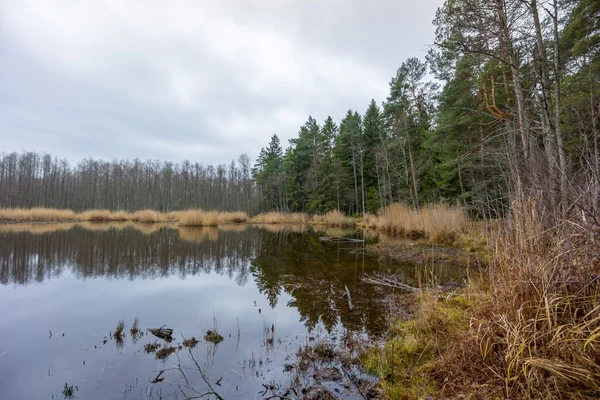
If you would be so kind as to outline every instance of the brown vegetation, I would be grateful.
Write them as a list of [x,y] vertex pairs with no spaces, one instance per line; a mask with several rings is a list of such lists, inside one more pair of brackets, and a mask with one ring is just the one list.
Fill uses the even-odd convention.
[[196,227],[205,226],[216,226],[226,224],[234,224],[245,223],[248,219],[246,212],[225,212],[215,211],[193,210],[187,210],[179,213],[179,225],[184,226]]
[[333,210],[323,215],[315,215],[312,222],[316,225],[324,225],[334,227],[349,228],[354,228],[357,224],[356,220],[350,217],[348,217],[343,213],[337,210]]
[[377,229],[404,236],[414,238],[425,237],[434,242],[451,242],[456,239],[459,235],[467,232],[471,226],[472,223],[462,208],[458,207],[451,207],[443,204],[429,205],[424,207],[419,211],[413,208],[400,203],[394,203],[379,212],[377,216],[373,215],[366,215],[363,221],[363,225],[368,228]]
[[132,213],[121,211],[99,210],[90,210],[79,213],[67,210],[37,208],[28,210],[22,209],[0,209],[0,221],[9,222],[135,222],[142,224],[169,222],[176,222],[183,227],[206,227],[247,223],[264,225],[279,224],[305,224],[344,228],[353,228],[357,226],[389,232],[414,238],[425,237],[433,241],[443,242],[453,240],[470,228],[470,221],[461,208],[441,205],[426,206],[420,211],[398,203],[389,206],[376,216],[367,214],[359,224],[359,220],[346,216],[340,211],[334,210],[322,215],[313,216],[303,213],[268,212],[249,218],[245,212],[227,212],[196,210],[162,213],[152,210],[143,210]]
[[251,223],[268,224],[304,224],[312,222],[312,217],[305,213],[295,213],[277,212],[274,211],[270,212],[264,213],[254,216],[250,221]]
[[165,215],[155,211],[151,210],[141,210],[134,213],[132,217],[132,221],[143,223],[151,223],[162,222],[166,220]]
[[0,210],[0,221],[21,222],[45,222],[74,221],[78,220],[76,213],[70,210],[64,210],[44,208],[23,209],[19,208],[5,208]]
[[393,398],[417,398],[432,394],[444,398],[543,398],[547,399],[570,398],[597,398],[600,392],[600,286],[597,278],[600,274],[597,239],[599,227],[581,214],[557,218],[548,215],[532,201],[525,204],[514,204],[512,214],[504,221],[493,229],[488,239],[489,275],[470,281],[466,289],[454,294],[424,291],[419,294],[414,318],[396,323],[390,330],[390,337],[384,348],[370,351],[362,360],[368,369],[381,375],[387,395]]

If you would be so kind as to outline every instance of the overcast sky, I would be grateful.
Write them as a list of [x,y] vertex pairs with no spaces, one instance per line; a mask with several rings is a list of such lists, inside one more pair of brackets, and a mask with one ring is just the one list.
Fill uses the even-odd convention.
[[435,31],[431,21],[442,0],[254,0],[184,1],[162,0],[1,0],[0,5],[0,152],[31,150],[48,152],[75,162],[87,157],[114,159],[133,158],[181,161],[185,159],[211,164],[225,163],[245,152],[254,159],[273,133],[278,133],[285,147],[310,114],[321,123],[330,114],[338,123],[349,107],[364,112],[372,97],[379,103],[387,97],[389,81],[404,60],[412,56],[424,57]]

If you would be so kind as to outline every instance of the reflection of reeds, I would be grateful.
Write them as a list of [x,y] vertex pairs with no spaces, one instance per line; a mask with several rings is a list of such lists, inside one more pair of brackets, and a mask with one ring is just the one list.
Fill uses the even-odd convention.
[[309,230],[311,226],[308,224],[262,224],[261,223],[252,225],[260,229],[265,230],[269,232],[276,233],[292,232],[293,233],[303,233]]
[[222,225],[218,227],[219,232],[220,231],[227,232],[237,232],[237,233],[246,231],[248,228],[248,224],[228,224],[226,225]]
[[215,226],[227,224],[237,224],[246,222],[249,218],[245,212],[229,212],[211,211],[197,210],[187,210],[179,213],[179,224],[182,226]]
[[138,223],[130,221],[124,222],[92,222],[85,221],[81,222],[45,223],[0,224],[0,232],[27,232],[33,234],[41,234],[62,231],[66,231],[78,227],[91,231],[105,232],[111,230],[123,230],[129,228],[135,229],[145,234],[151,234],[159,230],[164,227],[173,227],[175,226],[163,223],[152,224]]
[[41,234],[60,231],[66,231],[71,229],[77,225],[76,223],[64,222],[62,223],[54,223],[48,224],[32,223],[10,224],[0,224],[0,232],[15,232],[13,233],[28,232],[34,234]]
[[206,240],[211,241],[217,241],[219,236],[218,233],[220,229],[213,227],[179,227],[179,233],[180,239],[191,242],[201,242]]

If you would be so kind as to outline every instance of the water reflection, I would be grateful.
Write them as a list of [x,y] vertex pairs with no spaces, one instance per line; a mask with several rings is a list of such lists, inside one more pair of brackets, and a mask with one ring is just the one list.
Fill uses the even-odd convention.
[[[260,292],[266,296],[271,307],[275,308],[283,290],[293,298],[287,305],[298,309],[307,327],[311,330],[321,321],[329,331],[336,325],[339,317],[345,326],[372,331],[382,323],[383,313],[374,312],[372,299],[378,295],[375,287],[360,283],[359,275],[380,268],[378,261],[348,251],[359,244],[349,243],[335,244],[321,241],[316,233],[303,228],[279,226],[271,231],[243,226],[228,227],[224,229],[210,228],[190,228],[172,229],[163,227],[149,234],[130,227],[115,229],[93,224],[91,230],[77,225],[68,230],[57,229],[53,232],[22,232],[0,233],[0,283],[24,285],[60,277],[67,268],[79,279],[103,277],[125,279],[153,279],[175,275],[181,278],[191,275],[215,273],[226,275],[243,286],[251,273]],[[349,313],[347,301],[343,296],[346,283],[352,292],[356,308],[353,313]]]
[[[385,309],[383,301],[390,289],[363,283],[361,276],[391,271],[402,274],[409,283],[418,282],[424,274],[431,274],[422,264],[400,265],[378,260],[364,251],[365,243],[322,241],[320,236],[342,236],[350,233],[340,230],[315,230],[308,226],[275,225],[264,228],[242,225],[213,228],[178,228],[173,225],[83,224],[23,225],[0,226],[0,312],[4,317],[0,324],[0,335],[4,340],[0,348],[0,398],[38,398],[57,391],[66,381],[79,384],[81,398],[114,398],[117,388],[152,379],[165,363],[149,355],[140,356],[143,346],[155,340],[145,336],[139,340],[127,340],[115,349],[109,334],[122,318],[127,324],[139,317],[143,329],[167,324],[177,332],[176,341],[182,336],[202,338],[216,317],[226,340],[218,346],[198,346],[194,351],[210,365],[213,382],[222,377],[227,378],[226,398],[255,398],[264,381],[287,381],[290,377],[282,372],[285,361],[308,337],[324,332],[341,333],[338,328],[378,336],[384,327]],[[260,373],[245,367],[256,356],[258,365],[265,364]],[[435,274],[451,276],[456,269],[442,265]],[[351,293],[354,309],[350,311],[345,290],[346,285]],[[265,340],[265,327],[271,327],[271,343]],[[36,385],[26,383],[41,376],[46,377]],[[146,394],[137,393],[126,398],[147,398]],[[178,379],[172,372],[167,379]],[[372,233],[368,240],[378,240]],[[49,329],[55,334],[48,339]]]
[[[390,266],[365,255],[361,250],[364,243],[335,243],[319,240],[319,235],[340,236],[348,233],[339,229],[315,233],[311,227],[300,225],[268,225],[264,227],[250,227],[246,225],[203,228],[178,228],[164,225],[132,226],[125,224],[57,224],[59,225],[16,226],[12,232],[0,231],[0,283],[26,285],[58,277],[68,268],[79,279],[102,277],[125,279],[154,279],[173,275],[183,278],[190,275],[215,273],[227,276],[241,286],[246,284],[250,273],[259,290],[268,300],[270,306],[274,309],[283,291],[291,296],[288,306],[297,308],[306,327],[311,330],[321,321],[327,330],[334,329],[339,319],[346,328],[376,333],[382,326],[384,317],[376,300],[383,297],[380,288],[360,282],[360,277],[364,274],[389,270]],[[428,268],[404,268],[405,280],[419,280],[419,274],[431,273]],[[345,284],[350,288],[355,308],[351,313],[345,296]]]

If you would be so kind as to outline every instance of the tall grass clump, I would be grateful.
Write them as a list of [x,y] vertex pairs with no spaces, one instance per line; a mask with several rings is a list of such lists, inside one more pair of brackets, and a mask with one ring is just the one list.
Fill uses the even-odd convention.
[[425,206],[420,210],[398,203],[394,203],[379,212],[377,217],[371,215],[365,216],[363,223],[366,227],[378,229],[413,238],[425,237],[432,241],[441,242],[450,242],[454,240],[461,234],[467,232],[471,224],[470,219],[461,207],[453,207],[441,204]]
[[312,217],[305,213],[293,213],[281,212],[271,211],[273,212],[262,213],[255,216],[250,220],[251,223],[268,224],[303,224],[312,222]]
[[164,215],[156,211],[152,210],[141,210],[134,213],[132,219],[133,221],[143,223],[152,223],[161,222],[165,220]]
[[347,228],[351,228],[356,226],[356,221],[352,218],[347,216],[343,213],[337,210],[333,210],[321,215],[315,215],[312,222],[316,225],[323,225],[335,227]]
[[187,210],[179,213],[179,225],[190,227],[198,226],[196,227],[205,226],[216,226],[226,224],[237,224],[246,222],[249,218],[245,212],[223,212],[215,211],[193,210]]
[[78,220],[77,214],[71,210],[67,210],[47,208],[35,208],[31,209],[11,208],[0,209],[0,221],[15,222],[57,222],[74,221]]
[[472,281],[467,288],[474,303],[469,325],[446,350],[432,368],[433,376],[445,380],[444,389],[448,392],[465,391],[469,386],[484,391],[493,388],[499,393],[493,395],[508,398],[539,398],[550,399],[573,398],[598,398],[600,393],[600,264],[598,237],[600,230],[598,223],[581,212],[556,217],[554,210],[545,209],[532,200],[513,203],[511,214],[492,231],[489,238],[489,273],[484,282]]
[[[78,219],[82,221],[97,222],[109,222],[114,221],[113,213],[110,210],[96,209],[94,210],[90,210],[82,212],[78,214]],[[123,215],[119,215],[120,218]]]
[[478,277],[472,277],[465,288],[451,293],[442,293],[433,289],[423,290],[417,295],[413,317],[393,324],[384,347],[369,350],[361,358],[366,368],[380,376],[387,395],[391,398],[422,398],[427,395],[444,398],[584,399],[600,397],[600,280],[599,223],[581,211],[557,216],[556,210],[549,210],[529,200],[513,203],[510,214],[487,232],[488,269]]

